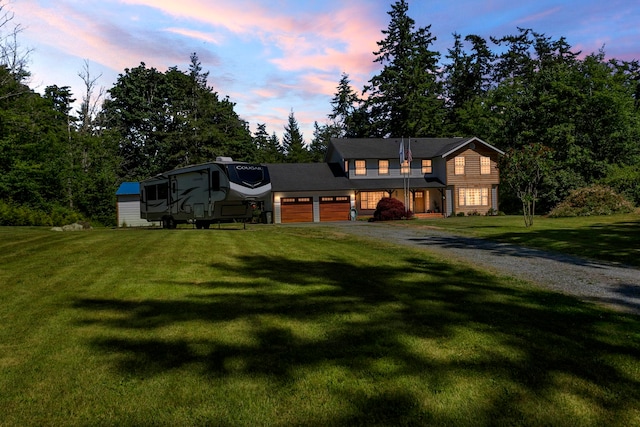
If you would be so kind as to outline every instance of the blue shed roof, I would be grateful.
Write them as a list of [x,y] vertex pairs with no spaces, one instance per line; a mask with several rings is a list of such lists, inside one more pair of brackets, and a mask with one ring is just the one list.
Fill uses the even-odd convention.
[[139,182],[123,182],[118,189],[116,193],[116,195],[136,195],[140,193],[139,184]]

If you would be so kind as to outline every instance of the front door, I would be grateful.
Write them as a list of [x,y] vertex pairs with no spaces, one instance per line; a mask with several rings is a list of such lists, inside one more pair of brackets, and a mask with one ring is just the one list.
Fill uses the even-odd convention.
[[422,191],[416,191],[414,194],[414,213],[424,213],[425,211],[424,196],[424,192]]

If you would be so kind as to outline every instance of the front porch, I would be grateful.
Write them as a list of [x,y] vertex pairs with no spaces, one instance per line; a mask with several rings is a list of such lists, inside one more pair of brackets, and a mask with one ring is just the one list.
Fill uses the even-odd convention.
[[442,213],[428,212],[430,213],[414,213],[414,218],[421,219],[426,219],[441,218],[445,218],[445,215]]

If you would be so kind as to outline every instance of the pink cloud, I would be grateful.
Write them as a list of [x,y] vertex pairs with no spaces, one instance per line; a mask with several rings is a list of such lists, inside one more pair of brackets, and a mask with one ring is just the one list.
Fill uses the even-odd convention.
[[540,21],[556,14],[563,9],[560,7],[555,7],[538,13],[524,17],[514,22],[517,24],[523,24],[531,22],[535,22]]
[[299,71],[307,69],[338,70],[348,69],[355,73],[369,73],[376,68],[372,61],[372,52],[377,49],[376,42],[381,36],[372,13],[366,3],[350,3],[328,13],[311,15],[306,13],[292,16],[280,13],[272,7],[268,8],[255,1],[211,2],[200,0],[184,0],[180,2],[169,0],[121,0],[123,3],[150,7],[177,18],[193,20],[207,24],[222,27],[240,36],[254,38],[260,40],[267,51],[277,48],[281,54],[270,61],[284,71]]
[[184,28],[166,28],[165,31],[171,33],[180,35],[194,39],[215,44],[220,44],[220,41],[210,33],[199,31],[192,30]]
[[31,39],[43,46],[50,46],[60,51],[106,65],[116,70],[120,70],[140,62],[140,50],[136,48],[136,43],[132,42],[133,37],[121,28],[106,24],[63,3],[52,5],[55,9],[55,13],[50,9],[40,7],[36,2],[28,0],[24,2],[17,2],[14,6],[15,13],[21,17],[28,16],[28,22],[36,23],[37,29],[27,23],[26,31]]

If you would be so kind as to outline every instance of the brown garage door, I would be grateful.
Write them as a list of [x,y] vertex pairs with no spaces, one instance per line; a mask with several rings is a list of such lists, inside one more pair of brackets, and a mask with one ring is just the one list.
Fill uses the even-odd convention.
[[281,198],[281,223],[304,222],[313,222],[313,205],[311,197],[299,197],[295,198]]
[[320,221],[326,222],[327,221],[345,221],[349,219],[350,211],[350,196],[334,196],[332,197],[320,197]]

